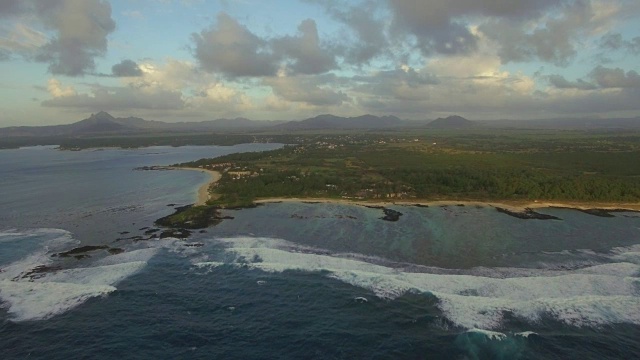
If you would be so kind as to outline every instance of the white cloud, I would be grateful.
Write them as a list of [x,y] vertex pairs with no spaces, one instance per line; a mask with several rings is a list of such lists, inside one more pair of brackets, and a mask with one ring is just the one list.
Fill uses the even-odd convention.
[[281,74],[281,76],[264,79],[264,84],[270,86],[276,96],[287,101],[292,102],[304,103],[310,106],[338,106],[350,100],[347,94],[340,90],[336,91],[331,87],[322,85],[336,78],[332,76],[323,76],[325,77],[304,75],[292,76]]
[[[89,86],[51,78],[48,88],[52,98],[43,105],[82,109],[121,109],[158,114],[163,108],[169,113],[195,117],[260,116],[298,118],[323,112],[354,115],[365,113],[388,114],[412,118],[424,118],[457,113],[473,118],[509,117],[528,118],[613,111],[638,109],[639,70],[629,58],[640,53],[640,38],[627,30],[640,10],[631,0],[551,0],[529,1],[488,0],[302,0],[322,6],[325,14],[295,14],[293,28],[287,33],[274,33],[285,26],[270,28],[253,18],[219,13],[211,25],[191,35],[191,59],[142,60],[143,54],[113,65],[112,74],[96,80],[104,83]],[[93,64],[105,51],[104,40],[111,30],[110,8],[105,1],[57,0],[42,2],[27,0],[26,6],[9,7],[13,21],[0,39],[0,60],[16,59],[16,54],[48,62],[51,72],[67,75],[94,75]],[[64,52],[62,42],[81,32],[79,51]],[[24,22],[20,16],[28,13],[39,18],[39,24]],[[79,5],[78,15],[59,13],[72,5]],[[612,53],[610,63],[604,63],[603,57]],[[567,66],[572,70],[565,73],[557,68]],[[86,18],[95,10],[98,18]]]
[[77,91],[71,86],[63,86],[60,81],[54,78],[48,80],[47,89],[51,95],[55,98],[73,96],[77,95]]
[[126,110],[155,110],[179,111],[224,116],[232,114],[237,115],[255,109],[252,100],[241,91],[218,80],[214,75],[201,72],[192,62],[168,59],[164,64],[157,64],[147,61],[138,64],[142,76],[121,78],[122,86],[105,86],[96,84],[90,85],[88,91],[81,93],[69,86],[65,87],[56,79],[50,79],[48,89],[53,98],[42,102],[43,106],[51,107],[85,109],[89,111],[104,110],[108,111],[113,110],[119,111]]

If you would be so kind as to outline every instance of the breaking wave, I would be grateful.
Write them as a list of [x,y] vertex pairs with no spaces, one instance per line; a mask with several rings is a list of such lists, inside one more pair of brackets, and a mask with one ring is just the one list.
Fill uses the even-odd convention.
[[20,259],[1,266],[0,277],[0,296],[1,306],[5,308],[13,321],[22,321],[47,319],[71,310],[91,298],[104,296],[117,290],[115,285],[144,268],[148,260],[156,254],[158,249],[142,249],[105,257],[84,267],[63,268],[65,264],[54,262],[50,256],[79,243],[68,231],[55,229],[39,229],[22,232],[12,231],[4,232],[0,235],[5,244],[11,241],[15,243],[24,242],[30,239],[36,239],[40,241],[32,252]]
[[197,268],[215,267],[223,265],[243,266],[268,272],[283,272],[289,270],[323,273],[330,277],[371,291],[380,298],[394,299],[408,292],[430,294],[438,299],[438,307],[447,318],[456,325],[468,329],[497,330],[501,328],[506,315],[514,316],[529,323],[536,323],[547,317],[575,327],[594,327],[615,323],[630,323],[640,325],[640,311],[631,309],[640,309],[640,259],[637,255],[640,246],[613,249],[607,256],[610,262],[571,270],[554,269],[480,268],[465,270],[451,270],[423,267],[395,267],[380,263],[371,263],[353,256],[345,257],[333,255],[326,251],[301,246],[279,239],[240,237],[217,239],[227,246],[225,261],[202,261],[194,264]]

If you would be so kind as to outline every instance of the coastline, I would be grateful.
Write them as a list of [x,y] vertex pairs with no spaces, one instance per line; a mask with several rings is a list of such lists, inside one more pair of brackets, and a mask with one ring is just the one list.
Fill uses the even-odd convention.
[[326,203],[361,206],[388,206],[392,205],[409,206],[456,206],[460,205],[469,206],[477,206],[503,208],[515,212],[523,212],[529,209],[554,208],[563,208],[581,210],[589,210],[598,209],[614,211],[619,210],[640,211],[640,203],[617,203],[595,202],[591,203],[579,202],[552,202],[544,201],[536,202],[514,201],[474,201],[464,200],[460,201],[452,200],[426,200],[422,199],[390,201],[374,200],[371,201],[361,200],[324,198],[263,198],[253,201],[257,204],[262,204],[286,202],[313,203]]
[[[378,199],[372,200],[352,199],[318,198],[276,197],[254,199],[253,204],[263,204],[289,202],[294,203],[318,203],[376,207],[384,207],[393,205],[406,206],[476,206],[500,208],[517,213],[521,213],[530,210],[546,208],[561,208],[585,211],[593,210],[618,211],[629,211],[640,212],[640,203],[604,202],[555,201],[542,201],[494,200],[428,200],[424,199],[404,200],[386,200]],[[222,176],[220,172],[208,169],[189,167],[157,167],[168,170],[180,170],[199,171],[210,175],[210,180],[199,187],[195,206],[205,205],[210,198],[209,187],[220,180]]]
[[185,167],[166,167],[166,169],[171,170],[182,170],[197,171],[209,174],[210,178],[207,182],[200,186],[197,193],[197,199],[193,206],[199,206],[206,205],[206,203],[210,198],[210,194],[209,189],[211,185],[217,182],[221,179],[222,175],[220,172],[212,170],[199,168]]

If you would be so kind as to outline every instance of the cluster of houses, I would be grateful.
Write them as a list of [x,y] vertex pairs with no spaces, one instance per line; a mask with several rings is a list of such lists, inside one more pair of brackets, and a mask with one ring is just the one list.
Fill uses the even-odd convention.
[[[200,165],[199,168],[218,171],[228,174],[232,179],[237,180],[246,177],[255,177],[260,174],[257,172],[248,170],[246,167],[236,167],[233,163],[229,162],[219,163],[214,164]],[[263,168],[258,171],[263,172]]]

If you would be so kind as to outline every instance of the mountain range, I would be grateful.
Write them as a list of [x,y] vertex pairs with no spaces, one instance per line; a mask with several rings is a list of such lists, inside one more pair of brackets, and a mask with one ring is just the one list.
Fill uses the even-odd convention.
[[168,122],[148,120],[136,117],[117,118],[102,110],[85,119],[71,124],[47,126],[23,126],[0,128],[0,137],[32,137],[55,136],[70,137],[124,135],[176,132],[186,133],[201,132],[229,132],[233,133],[266,131],[285,132],[333,130],[360,130],[443,129],[457,129],[474,127],[503,128],[549,129],[640,129],[640,118],[594,119],[569,118],[565,119],[472,121],[456,115],[430,120],[404,120],[394,116],[383,116],[365,115],[354,117],[342,117],[329,114],[320,115],[299,121],[256,121],[240,117],[198,122]]
[[0,128],[0,137],[74,136],[111,135],[125,135],[158,132],[243,132],[264,130],[285,132],[306,130],[359,129],[365,130],[422,127],[429,127],[433,124],[438,128],[455,128],[475,126],[476,123],[457,116],[452,116],[431,121],[416,121],[402,120],[394,116],[384,116],[364,115],[356,117],[343,117],[327,114],[299,121],[256,121],[244,118],[225,119],[197,122],[182,122],[172,123],[148,120],[136,117],[116,118],[106,112],[101,111],[83,120],[68,125],[38,126],[24,126]]

